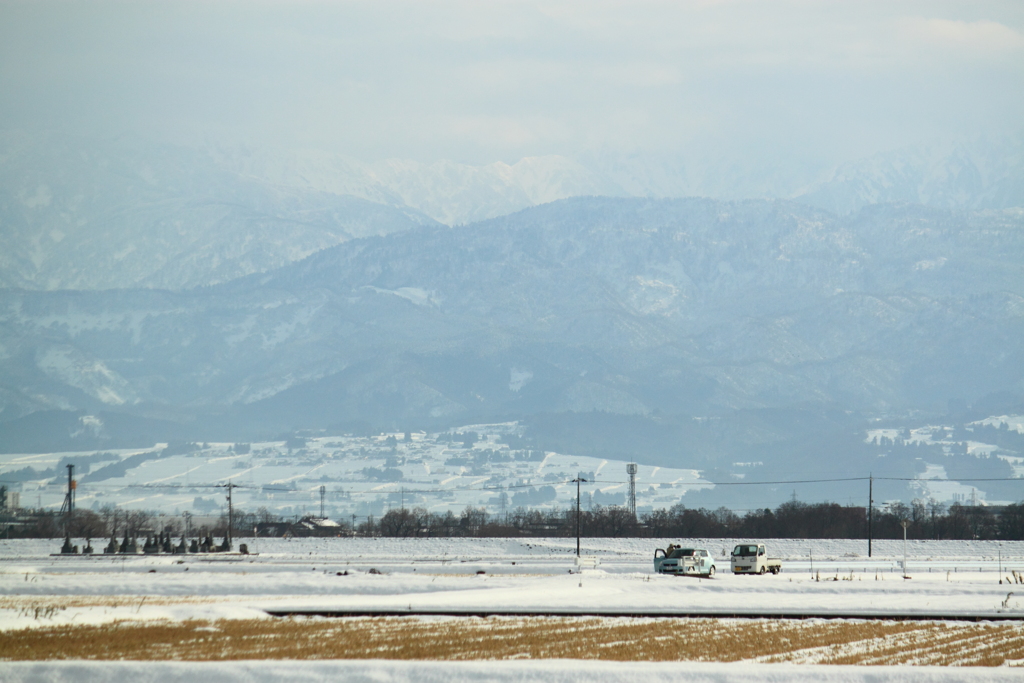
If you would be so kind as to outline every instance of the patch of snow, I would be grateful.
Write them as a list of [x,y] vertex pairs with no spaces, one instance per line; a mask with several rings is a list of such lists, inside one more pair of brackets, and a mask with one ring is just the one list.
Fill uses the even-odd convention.
[[1002,416],[992,416],[979,421],[969,423],[968,426],[979,425],[990,426],[1000,428],[1004,425],[1009,429],[1024,434],[1024,416],[1020,415],[1004,415]]
[[517,368],[512,368],[510,372],[509,391],[518,392],[523,386],[533,378],[533,372],[529,370],[521,370]]
[[914,269],[919,271],[926,270],[935,270],[944,266],[948,259],[945,257],[939,257],[939,258],[927,260],[922,260],[915,263]]
[[870,444],[880,444],[882,439],[885,439],[895,441],[901,438],[900,436],[901,430],[895,429],[875,429],[871,430],[868,430],[864,442]]
[[400,297],[418,306],[436,306],[440,303],[436,298],[434,291],[429,292],[420,288],[410,287],[402,287],[394,290],[384,289],[369,285],[360,287],[361,290],[369,290],[381,294],[388,294]]
[[748,683],[872,683],[879,681],[894,683],[1000,683],[1020,681],[1020,673],[1010,668],[1000,669],[980,667],[953,668],[894,666],[804,666],[792,664],[777,664],[678,662],[627,662],[572,660],[451,662],[374,660],[286,661],[260,661],[218,662],[5,662],[5,680],[11,683],[35,683],[43,681],[70,680],[86,683],[159,680],[169,683],[193,683],[200,680],[209,683],[370,683],[393,681],[397,683],[572,683],[583,681],[590,683],[675,683],[682,678],[688,683],[732,683],[738,680]]

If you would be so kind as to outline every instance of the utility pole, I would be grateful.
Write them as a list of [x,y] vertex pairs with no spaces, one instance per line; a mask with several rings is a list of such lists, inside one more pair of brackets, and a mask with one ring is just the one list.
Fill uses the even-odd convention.
[[908,578],[907,573],[907,529],[910,523],[910,521],[906,519],[901,520],[901,525],[903,528],[904,541],[903,546],[903,553],[904,557],[903,562],[903,577],[904,579]]
[[577,539],[576,548],[576,553],[578,559],[580,556],[580,522],[581,518],[580,509],[580,482],[586,482],[587,480],[581,477],[577,476],[577,478],[573,480],[577,485],[576,510],[576,535]]
[[227,495],[228,509],[228,517],[227,544],[230,548],[232,541],[233,519],[232,491],[234,486],[232,482],[229,481],[226,486],[228,491]]
[[324,504],[325,492],[326,488],[325,485],[321,485],[319,489],[320,495],[320,518],[323,519],[325,518],[324,511]]
[[60,513],[65,515],[65,528],[66,534],[70,534],[74,508],[76,486],[76,482],[73,477],[74,464],[66,465],[68,472],[68,482],[66,495]]
[[873,507],[873,474],[869,474],[869,497],[868,520],[868,553],[869,559],[872,555],[872,529]]

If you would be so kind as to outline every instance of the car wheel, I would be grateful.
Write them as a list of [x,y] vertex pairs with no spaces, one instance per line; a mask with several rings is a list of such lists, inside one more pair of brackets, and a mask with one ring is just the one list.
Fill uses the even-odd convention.
[[709,570],[708,575],[709,578],[714,577],[715,573],[716,573],[716,569],[714,565],[712,565]]
[[766,568],[762,566],[759,571],[758,573],[763,576],[766,572]]

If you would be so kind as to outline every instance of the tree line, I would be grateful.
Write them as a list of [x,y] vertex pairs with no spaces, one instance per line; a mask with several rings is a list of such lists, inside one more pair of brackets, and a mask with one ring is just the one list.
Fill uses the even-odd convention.
[[[868,535],[868,511],[861,507],[847,507],[832,503],[811,503],[788,501],[776,507],[749,511],[742,515],[728,509],[687,508],[684,504],[634,515],[619,505],[579,511],[579,534],[585,537],[740,538],[866,539]],[[370,518],[354,530],[359,535],[399,536],[464,536],[497,537],[531,536],[572,537],[578,532],[575,508],[545,510],[518,508],[505,515],[493,515],[480,508],[468,507],[459,516],[451,512],[432,513],[422,508],[394,508],[377,520]],[[956,504],[947,507],[934,501],[915,501],[910,505],[895,503],[871,511],[871,537],[879,539],[898,539],[903,537],[903,520],[908,522],[907,537],[912,539],[983,540],[1024,540],[1024,502],[996,509]]]
[[[830,503],[808,503],[792,500],[775,507],[748,511],[741,515],[729,509],[688,508],[682,504],[634,515],[622,506],[598,506],[579,512],[578,533],[585,537],[862,539],[868,537],[868,511],[862,507],[851,507]],[[577,532],[576,508],[531,509],[521,506],[503,515],[470,506],[460,512],[431,512],[422,507],[394,508],[378,518],[371,515],[359,524],[338,519],[338,526],[320,530],[325,535],[404,537],[574,537]],[[997,508],[914,500],[910,505],[895,502],[872,511],[870,536],[877,539],[902,539],[906,520],[908,539],[963,540],[1024,540],[1024,502]],[[143,536],[159,532],[184,533],[183,518],[162,518],[141,510],[122,510],[108,506],[99,511],[77,510],[68,529],[64,518],[49,510],[21,513],[15,526],[8,518],[0,536],[54,538],[70,533],[75,538],[108,538],[112,536]],[[251,537],[257,525],[287,522],[263,507],[255,512],[234,511],[232,537]],[[209,526],[192,528],[192,534],[224,535],[229,524],[226,514]]]

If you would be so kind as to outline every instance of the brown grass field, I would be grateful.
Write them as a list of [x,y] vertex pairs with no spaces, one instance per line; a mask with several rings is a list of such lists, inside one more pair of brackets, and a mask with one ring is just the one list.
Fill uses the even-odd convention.
[[567,658],[624,661],[684,661],[729,662],[743,660],[828,664],[986,666],[1024,664],[1024,625],[1018,623],[906,622],[838,620],[642,619],[620,618],[442,618],[390,617],[386,618],[283,619],[164,622],[123,622],[99,626],[62,626],[25,629],[0,633],[0,660],[173,660],[206,661],[246,659],[371,659],[478,660]]

